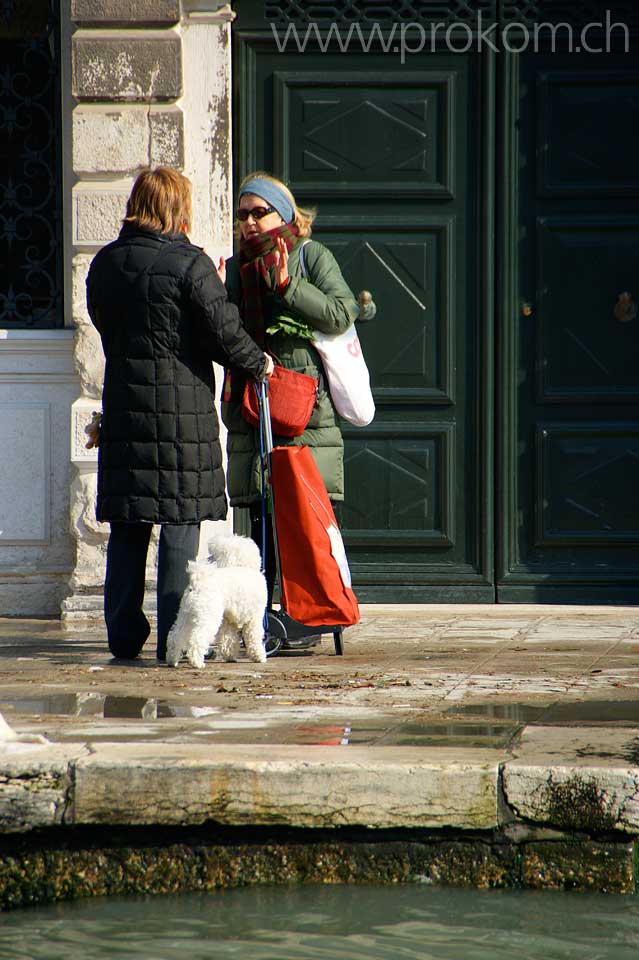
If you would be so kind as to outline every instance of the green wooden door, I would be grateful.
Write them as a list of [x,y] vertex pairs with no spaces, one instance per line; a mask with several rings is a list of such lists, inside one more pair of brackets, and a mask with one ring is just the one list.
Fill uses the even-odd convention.
[[430,53],[409,66],[381,52],[343,54],[310,42],[302,54],[291,43],[280,53],[262,5],[243,0],[234,29],[237,178],[254,169],[266,169],[285,179],[301,204],[319,206],[314,235],[333,250],[353,291],[372,290],[378,309],[376,320],[360,326],[359,334],[371,374],[378,415],[366,429],[345,427],[346,487],[343,527],[358,597],[363,601],[493,601],[491,404],[493,392],[490,332],[492,171],[491,110],[486,108],[491,89],[491,63],[475,54]]
[[512,62],[504,83],[504,181],[507,185],[501,234],[501,262],[510,264],[503,277],[502,390],[499,405],[502,493],[497,541],[499,554],[498,599],[507,601],[582,602],[639,602],[639,407],[639,322],[636,305],[639,300],[639,72],[628,54],[584,56],[555,53],[523,56]]
[[[284,177],[302,203],[319,205],[316,235],[334,251],[354,291],[373,290],[379,316],[359,332],[371,373],[378,413],[373,424],[364,430],[346,427],[346,500],[343,525],[359,597],[368,601],[638,602],[639,460],[638,211],[639,73],[630,54],[528,53],[427,51],[403,64],[376,45],[345,51],[307,34],[304,50],[282,43],[287,24],[294,22],[302,39],[311,20],[324,29],[341,20],[343,38],[348,16],[373,17],[378,6],[364,2],[242,0],[235,29],[236,176],[261,167]],[[457,0],[435,6],[460,21],[478,12],[527,25],[553,18],[552,2]],[[574,35],[608,5],[562,4]],[[638,37],[639,19],[634,4],[624,3],[625,19]],[[424,6],[414,1],[401,7],[420,16]]]

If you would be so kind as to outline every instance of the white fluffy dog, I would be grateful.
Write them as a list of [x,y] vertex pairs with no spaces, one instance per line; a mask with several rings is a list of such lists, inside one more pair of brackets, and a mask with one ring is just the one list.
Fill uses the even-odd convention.
[[256,662],[266,662],[263,619],[267,601],[267,588],[264,576],[260,569],[260,551],[252,539],[233,535],[217,536],[208,543],[209,559],[202,561],[191,561],[188,566],[189,584],[183,596],[177,619],[169,634],[167,642],[167,664],[177,666],[183,655],[193,667],[203,668],[206,655],[211,647],[216,654],[229,662],[238,658],[242,638],[248,658]]

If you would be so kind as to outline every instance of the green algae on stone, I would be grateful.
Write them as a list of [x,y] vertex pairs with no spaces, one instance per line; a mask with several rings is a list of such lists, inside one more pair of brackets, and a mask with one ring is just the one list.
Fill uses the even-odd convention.
[[0,907],[6,908],[96,896],[167,893],[203,889],[202,859],[186,846],[172,845],[167,847],[70,850],[55,850],[47,849],[4,857],[0,856]]
[[595,777],[586,777],[576,774],[564,780],[554,780],[551,772],[544,789],[543,805],[546,811],[546,819],[556,827],[573,832],[585,832],[593,834],[600,834],[614,830],[619,818],[618,806],[607,794]]
[[599,843],[577,840],[510,843],[497,836],[442,839],[432,836],[374,841],[358,839],[267,839],[263,842],[226,842],[169,840],[135,844],[135,838],[92,846],[90,841],[75,849],[57,845],[50,836],[42,850],[24,843],[0,851],[0,909],[97,896],[159,894],[232,888],[250,885],[371,883],[378,884],[417,883],[481,889],[525,887],[594,890],[627,893],[634,891],[634,846],[628,843]]
[[492,844],[470,840],[465,842],[417,842],[413,841],[220,844],[179,844],[83,849],[78,850],[58,849],[27,850],[0,857],[0,907],[5,908],[92,896],[166,893],[260,884],[323,883],[404,883],[421,882],[480,888],[513,886],[517,884],[517,858],[514,849],[507,844]]
[[509,845],[478,842],[432,842],[391,841],[375,843],[358,842],[291,844],[263,847],[256,845],[237,849],[212,848],[206,852],[209,886],[227,886],[239,883],[400,883],[423,882],[465,887],[487,888],[513,886],[517,881],[516,855]]
[[522,883],[525,888],[591,891],[614,893],[633,893],[635,888],[634,879],[634,844],[600,843],[592,841],[572,842],[549,841],[526,844],[522,850]]

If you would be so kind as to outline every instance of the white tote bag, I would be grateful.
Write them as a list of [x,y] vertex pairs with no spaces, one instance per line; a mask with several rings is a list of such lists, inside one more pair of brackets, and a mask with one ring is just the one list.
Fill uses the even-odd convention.
[[[363,427],[371,423],[375,414],[375,406],[371,390],[369,372],[364,359],[355,324],[341,334],[330,336],[314,330],[312,343],[320,355],[327,377],[331,398],[339,415],[354,426]],[[307,277],[303,245],[300,251],[300,266],[303,277]]]

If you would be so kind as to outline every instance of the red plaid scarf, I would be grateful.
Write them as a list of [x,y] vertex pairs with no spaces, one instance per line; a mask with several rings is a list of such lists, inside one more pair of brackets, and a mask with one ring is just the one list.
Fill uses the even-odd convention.
[[289,253],[295,244],[298,236],[298,230],[294,223],[281,225],[271,230],[240,240],[239,257],[239,269],[242,286],[242,298],[241,313],[244,326],[254,339],[262,346],[264,346],[265,330],[270,320],[269,294],[273,293],[274,285],[271,269],[275,264],[276,239],[280,237],[284,238]]

